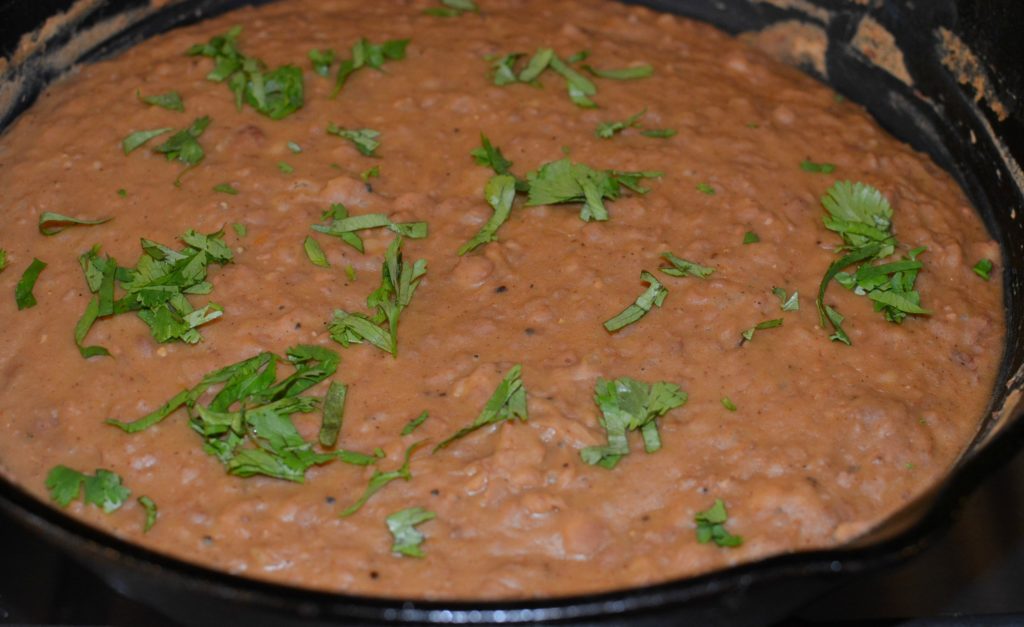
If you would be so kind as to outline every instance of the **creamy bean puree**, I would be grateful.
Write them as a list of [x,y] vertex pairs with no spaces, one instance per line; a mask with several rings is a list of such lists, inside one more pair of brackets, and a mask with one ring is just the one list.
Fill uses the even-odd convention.
[[[82,67],[51,89],[0,138],[1,244],[9,262],[0,279],[1,470],[48,502],[47,475],[58,464],[91,475],[101,468],[119,475],[132,495],[110,513],[78,496],[65,509],[70,515],[159,551],[233,573],[318,589],[395,597],[491,599],[565,595],[666,581],[782,553],[841,544],[877,524],[944,476],[976,430],[994,382],[1003,336],[998,249],[955,182],[928,159],[885,134],[858,105],[706,25],[608,1],[478,0],[479,11],[444,17],[423,13],[435,3],[296,0],[238,11],[150,39],[114,59]],[[361,452],[365,466],[336,460],[309,467],[304,482],[229,474],[180,409],[148,429],[129,434],[104,420],[136,421],[220,367],[305,343],[338,353],[338,371],[302,394],[322,400],[331,381],[348,386],[338,444],[319,445],[320,409],[290,415],[313,452]],[[92,247],[134,269],[142,238],[182,251],[181,234],[219,231],[234,259],[206,269],[212,292],[188,296],[195,308],[215,301],[224,315],[198,328],[200,342],[158,341],[138,314],[100,316],[83,340],[112,354],[82,358],[73,331],[93,297],[78,258]],[[894,324],[864,295],[831,280],[823,302],[841,314],[851,346],[837,340],[814,306],[818,287],[845,240],[824,225],[821,198],[839,181],[868,184],[890,202],[893,249],[868,263],[922,262],[913,288],[925,310]],[[352,216],[383,213],[392,224],[427,222],[429,236],[401,238],[405,264],[426,260],[426,271],[397,325],[397,357],[367,342],[341,346],[327,331],[335,309],[374,318],[366,297],[380,285],[382,260],[401,227],[361,230],[366,252],[310,228],[337,202]],[[654,419],[662,449],[646,453],[640,431],[628,431],[630,451],[612,468],[585,463],[580,451],[608,443],[594,386],[622,377],[679,387],[689,400]],[[265,63],[266,73],[288,64],[302,71],[303,106],[274,120],[245,99],[238,109],[230,85],[208,80],[216,59],[185,52],[238,25],[236,49]],[[564,158],[593,169],[646,173],[603,199],[609,220],[580,220],[583,194],[566,203],[532,202],[526,174]],[[483,193],[496,172],[470,157],[482,134],[509,160],[522,188],[496,239],[460,256],[457,252],[494,214]],[[434,452],[435,445],[476,420],[513,366],[520,365],[528,419],[510,413]],[[394,552],[386,517],[416,506],[436,515],[405,530],[423,534],[420,558]],[[204,115],[210,123],[198,139],[206,157],[192,168],[153,150]],[[331,99],[338,69],[361,37],[374,46],[408,38],[407,48],[366,61]],[[645,315],[613,333],[603,326],[650,289],[645,270],[668,291]],[[34,257],[47,263],[33,290],[38,305],[18,311],[11,293]],[[399,470],[408,447],[421,439],[404,474],[387,483],[350,516],[340,515],[364,493],[374,474]],[[49,212],[110,222],[40,235],[40,215]],[[714,270],[707,276],[668,276],[664,252]],[[126,155],[121,142],[134,131],[174,128]],[[719,499],[729,515],[700,524],[713,541],[700,543],[695,518]],[[326,77],[316,74],[307,55],[311,49],[337,51]],[[344,130],[374,129],[378,146],[367,156]],[[185,112],[144,104],[142,98],[178,92]],[[542,72],[518,80],[539,48],[555,50]],[[330,266],[313,265],[303,250],[307,235],[318,241]],[[143,494],[160,508],[156,523],[144,533]],[[996,262],[989,282],[971,270],[980,258]],[[629,81],[591,74],[585,64],[601,72],[633,68]],[[570,94],[574,73],[597,88]],[[401,430],[424,410],[430,417],[407,436]],[[600,123],[623,122],[607,139],[595,133]],[[496,86],[495,65],[512,79]],[[799,309],[781,307],[798,290]],[[843,268],[849,281],[862,261]]]

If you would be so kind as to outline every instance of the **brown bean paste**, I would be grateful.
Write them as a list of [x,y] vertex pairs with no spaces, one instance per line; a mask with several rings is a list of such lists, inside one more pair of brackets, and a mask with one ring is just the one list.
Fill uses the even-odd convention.
[[[230,573],[327,590],[394,597],[494,599],[565,595],[666,581],[782,553],[839,545],[885,519],[943,477],[976,431],[994,382],[1004,335],[998,249],[957,184],[929,159],[883,132],[861,107],[709,26],[616,3],[575,0],[479,0],[480,12],[442,19],[422,12],[436,3],[296,0],[241,10],[156,37],[108,60],[83,67],[55,85],[0,138],[1,240],[11,263],[0,276],[0,471],[46,501],[45,475],[58,463],[86,472],[103,467],[121,475],[134,497],[113,514],[76,500],[66,511],[121,538]],[[337,462],[311,468],[303,483],[231,476],[202,446],[182,410],[139,434],[125,434],[103,420],[139,418],[216,368],[299,343],[337,349],[348,396],[339,446],[387,456],[368,468]],[[197,344],[157,343],[138,316],[120,315],[96,322],[88,342],[109,347],[112,357],[81,358],[72,329],[91,298],[77,258],[95,244],[123,263],[138,258],[140,237],[167,244],[189,229],[207,233],[223,228],[235,261],[210,270],[211,299],[225,307]],[[842,240],[823,226],[820,198],[836,180],[862,181],[879,189],[893,206],[893,231],[902,248],[927,246],[916,288],[930,314],[888,323],[868,299],[832,283],[826,301],[843,313],[853,346],[834,342],[819,324],[814,295]],[[393,232],[364,230],[365,253],[317,234],[331,267],[313,266],[302,245],[331,203],[343,203],[352,214],[385,213],[395,222],[427,221],[430,237],[404,240],[407,258],[428,260],[428,272],[400,319],[397,358],[367,344],[342,348],[324,327],[333,310],[364,311]],[[521,194],[497,240],[461,257],[455,252],[493,214],[482,193],[493,172],[470,158],[484,132],[521,175],[565,156],[598,169],[663,172],[642,184],[651,190],[606,201],[610,220],[583,222],[576,203],[527,207]],[[658,419],[662,449],[646,455],[638,435],[630,434],[632,451],[612,470],[583,463],[579,450],[606,442],[594,393],[596,381],[624,376],[679,385],[690,401]],[[304,70],[305,106],[277,121],[235,103],[229,87],[205,79],[214,63],[184,51],[240,24],[239,48],[273,68],[290,63]],[[652,77],[622,81],[594,77],[597,109],[574,106],[562,77],[548,69],[534,84],[493,85],[490,56],[535,50],[551,46],[563,60],[584,49],[596,69],[652,65]],[[486,427],[432,455],[429,446],[411,456],[411,480],[389,483],[352,517],[338,514],[362,493],[374,471],[394,470],[414,440],[439,441],[472,422],[513,364],[521,364],[530,418]],[[333,100],[334,78],[314,75],[306,53],[331,47],[344,59],[361,36],[374,43],[409,37],[406,58],[354,73]],[[120,141],[133,130],[185,126],[203,114],[212,121],[200,140],[207,157],[175,183],[183,167],[150,150],[160,139],[126,156]],[[395,556],[384,517],[415,505],[437,514],[423,525],[423,559]],[[670,292],[661,307],[615,334],[601,326],[644,292],[640,271],[654,272]],[[719,499],[728,506],[727,530],[745,541],[734,549],[696,542],[694,517]],[[19,312],[10,294],[33,256],[49,263],[34,289],[39,305]],[[114,220],[45,237],[36,228],[44,211]],[[715,269],[708,279],[657,274],[665,250]],[[325,129],[378,129],[380,146],[371,158]],[[181,93],[185,113],[143,105],[135,94]],[[644,110],[641,126],[599,139],[594,128]],[[146,494],[160,506],[158,523],[144,535],[136,496]],[[783,312],[773,287],[800,291],[800,310]],[[302,436],[315,442],[320,413],[295,415]],[[996,273],[986,283],[970,269],[981,257],[996,261]],[[777,317],[785,323],[740,342],[742,330]],[[426,409],[431,416],[413,435],[399,436],[404,424]],[[802,170],[804,159],[836,164],[830,175]],[[668,139],[643,136],[642,128],[675,129]],[[237,196],[212,190],[230,182]],[[309,391],[322,397],[327,381]]]

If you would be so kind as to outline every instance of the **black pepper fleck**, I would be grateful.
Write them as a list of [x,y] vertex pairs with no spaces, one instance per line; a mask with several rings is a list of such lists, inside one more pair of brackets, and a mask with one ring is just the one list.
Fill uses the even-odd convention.
[[374,570],[369,573],[371,578],[375,580],[379,578],[380,576],[379,572]]
[[326,496],[325,501],[328,505],[332,505],[336,503],[336,498],[332,496]]
[[494,289],[495,293],[504,293],[508,291],[508,290],[507,286],[503,285],[502,285]]
[[524,330],[524,331],[527,336],[533,336],[536,332],[537,331],[533,328],[529,327]]

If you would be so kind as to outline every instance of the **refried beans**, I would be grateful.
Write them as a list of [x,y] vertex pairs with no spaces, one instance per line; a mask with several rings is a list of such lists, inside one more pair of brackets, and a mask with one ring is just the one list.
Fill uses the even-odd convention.
[[[113,512],[75,497],[65,511],[126,540],[230,573],[323,590],[394,597],[500,599],[565,595],[662,582],[783,553],[840,545],[885,519],[944,476],[976,431],[995,381],[1004,336],[999,250],[957,184],[928,158],[884,133],[861,107],[707,25],[609,1],[478,0],[479,11],[424,12],[441,3],[292,0],[237,11],[147,40],[115,58],[79,68],[47,91],[0,139],[1,246],[7,253],[0,298],[0,472],[48,502],[47,477],[55,466],[116,473],[132,494]],[[348,386],[340,435],[333,447],[319,445],[320,408],[289,416],[313,452],[353,451],[365,466],[336,460],[309,466],[302,482],[228,473],[181,408],[150,428],[128,434],[105,420],[136,421],[214,371],[267,351],[280,355],[298,344],[330,349],[341,358],[336,372],[302,394],[322,400],[332,382]],[[138,314],[99,316],[83,342],[111,352],[83,359],[73,330],[94,297],[78,258],[92,249],[134,268],[143,238],[180,252],[182,233],[221,233],[232,259],[206,268],[207,289],[187,297],[196,308],[215,301],[224,315],[196,328],[202,339],[159,342]],[[912,288],[924,310],[895,323],[853,280],[860,260],[829,284],[822,304],[842,315],[848,346],[816,308],[817,289],[830,265],[855,246],[824,226],[822,197],[843,181],[871,186],[890,204],[893,246],[866,263],[920,262]],[[340,345],[326,326],[339,309],[389,331],[365,301],[381,283],[381,266],[401,227],[360,230],[365,250],[311,229],[340,203],[350,216],[384,214],[388,225],[427,222],[427,237],[402,236],[405,265],[425,259],[426,272],[400,314],[395,355],[368,342]],[[595,387],[625,377],[687,393],[654,419],[661,450],[644,452],[648,429],[627,431],[630,452],[607,466],[586,462],[580,451],[609,444]],[[269,71],[289,65],[301,72],[302,103],[274,117],[209,76],[217,56],[186,53],[235,27],[237,49]],[[527,174],[564,159],[597,171],[644,173],[603,196],[608,219],[580,220],[584,200],[529,202]],[[495,212],[484,193],[495,172],[481,146],[481,134],[510,162],[512,210],[491,241],[457,254]],[[490,422],[435,451],[437,444],[476,421],[518,365],[528,416],[500,403]],[[206,156],[192,167],[153,149],[206,115],[209,123],[197,140]],[[396,552],[386,518],[411,507],[430,512],[405,532],[422,534],[421,557]],[[33,287],[37,305],[19,310],[11,294],[34,257],[48,264]],[[653,288],[645,270],[668,292],[613,333],[603,326]],[[40,235],[42,213],[111,221]],[[372,53],[332,98],[339,68],[362,38]],[[135,131],[173,128],[126,155],[121,141]],[[714,272],[665,274],[667,252]],[[385,473],[397,473],[351,515],[340,515]],[[140,98],[179,93],[185,111],[145,104]],[[337,53],[321,77],[307,57],[311,49]],[[144,533],[142,494],[160,508],[155,524]],[[317,241],[328,265],[314,265],[303,249],[307,236]],[[988,282],[971,269],[982,258],[995,263]],[[406,436],[402,429],[425,410],[430,417]],[[542,50],[536,76],[519,77]],[[408,39],[403,50],[372,47]],[[719,498],[728,519],[713,515]]]

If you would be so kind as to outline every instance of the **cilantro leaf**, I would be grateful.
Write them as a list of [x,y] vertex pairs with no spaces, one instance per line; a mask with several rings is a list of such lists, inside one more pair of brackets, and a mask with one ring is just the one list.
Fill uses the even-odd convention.
[[597,137],[605,139],[611,139],[616,134],[628,128],[638,126],[640,120],[646,113],[646,108],[622,121],[604,122],[599,124],[595,132]]
[[753,231],[748,231],[744,234],[743,241],[743,245],[758,243],[761,241],[757,233]]
[[335,86],[331,98],[336,97],[352,74],[366,66],[380,71],[385,62],[404,59],[406,55],[406,48],[410,40],[408,39],[386,41],[382,44],[373,44],[365,38],[360,38],[353,46],[351,50],[352,58],[342,60],[337,74]]
[[506,174],[493,176],[488,182],[484,190],[485,199],[494,210],[493,214],[474,237],[461,246],[457,251],[460,256],[469,252],[484,244],[498,240],[496,232],[509,218],[516,193],[516,178]]
[[722,397],[721,402],[722,406],[727,410],[731,412],[737,411],[738,408],[732,400],[728,397]]
[[699,182],[696,186],[697,191],[706,195],[712,196],[716,194],[716,189],[709,184],[704,182]]
[[[337,309],[327,327],[332,338],[346,348],[351,344],[366,341],[397,357],[397,330],[400,314],[408,306],[421,278],[426,274],[426,260],[418,260],[412,265],[405,263],[401,250],[403,239],[400,233],[388,248],[382,265],[380,286],[367,297],[367,307],[377,311],[373,317],[358,313],[353,314]],[[386,330],[378,325],[387,322]]]
[[543,164],[539,169],[527,175],[528,193],[527,206],[583,202],[579,217],[586,222],[591,220],[604,221],[610,218],[603,202],[605,199],[614,200],[620,197],[622,186],[626,187],[637,193],[645,193],[649,190],[638,186],[639,179],[661,177],[661,172],[627,172],[611,170],[599,171],[583,164],[575,163],[566,158]]
[[879,259],[893,254],[896,242],[891,232],[892,226],[892,210],[888,202],[878,189],[860,182],[837,181],[820,200],[828,214],[823,218],[826,228],[840,234],[849,250],[856,250],[872,244],[880,244],[875,255]]
[[510,170],[513,164],[512,162],[505,158],[500,149],[493,146],[488,138],[481,132],[481,147],[475,149],[470,153],[477,164],[488,167],[494,170],[495,174],[500,175],[510,174]]
[[424,554],[420,546],[426,537],[414,527],[435,518],[436,514],[421,507],[413,507],[399,511],[387,516],[386,521],[388,528],[394,539],[391,550],[394,553],[410,557],[422,558]]
[[409,446],[405,451],[403,464],[396,470],[384,472],[378,470],[373,473],[364,492],[360,498],[340,513],[340,517],[347,517],[355,513],[364,506],[369,499],[391,482],[400,479],[408,481],[412,478],[410,464],[412,456],[416,450],[425,445],[426,441],[419,441]]
[[347,207],[340,203],[334,203],[323,215],[324,220],[329,218],[333,221],[328,225],[314,225],[310,228],[314,231],[339,238],[360,252],[364,252],[364,244],[356,231],[377,228],[386,228],[402,236],[412,239],[422,239],[428,235],[428,224],[424,222],[393,223],[385,214],[367,214],[356,216],[349,216]]
[[147,143],[152,139],[160,135],[164,134],[173,130],[172,126],[150,130],[136,131],[129,134],[122,142],[123,153],[127,155]]
[[640,431],[647,454],[660,450],[661,444],[657,428],[657,418],[664,416],[670,410],[685,405],[689,397],[677,386],[667,382],[656,382],[652,384],[626,377],[610,380],[598,379],[594,399],[603,414],[600,423],[607,433],[607,445],[586,447],[580,451],[581,457],[585,463],[611,469],[615,467],[622,457],[630,453],[627,435],[629,431]]
[[555,55],[550,59],[550,68],[565,78],[570,99],[573,103],[582,108],[596,108],[597,104],[590,99],[597,94],[596,86],[588,79],[579,73]]
[[698,542],[705,544],[713,540],[718,547],[739,547],[743,541],[742,537],[730,534],[725,528],[725,524],[728,520],[728,515],[724,503],[721,499],[716,499],[714,504],[708,510],[696,513],[694,519],[696,526],[696,533]]
[[784,288],[773,287],[771,291],[779,300],[781,310],[785,312],[799,310],[799,295],[798,291],[794,291],[793,294],[787,297],[787,294]]
[[641,271],[641,281],[649,284],[648,288],[637,298],[635,302],[627,307],[621,312],[612,318],[603,323],[608,332],[615,332],[642,319],[653,307],[661,307],[668,293],[667,289],[659,282],[655,276],[646,271]]
[[667,128],[662,129],[644,129],[640,130],[640,134],[646,137],[661,139],[668,139],[677,135],[679,133],[675,129]]
[[653,68],[649,65],[645,64],[626,68],[605,70],[595,68],[586,64],[581,67],[596,77],[617,80],[631,80],[648,77],[653,75]]
[[6,269],[8,261],[7,260],[7,253],[5,249],[0,248],[0,272]]
[[331,122],[327,127],[327,132],[338,136],[348,140],[353,144],[360,153],[366,156],[374,156],[375,150],[379,147],[380,143],[376,138],[380,136],[380,132],[373,129],[360,129],[356,130],[343,128],[338,126]]
[[336,443],[342,426],[345,402],[347,394],[347,386],[336,382],[332,382],[326,394],[323,406],[321,428],[319,434],[319,443],[325,447],[333,447]]
[[455,441],[464,437],[485,426],[515,419],[525,422],[528,418],[527,401],[527,394],[521,378],[521,365],[514,365],[499,384],[479,415],[470,425],[459,430],[434,447],[433,453],[445,448]]
[[320,267],[329,267],[330,263],[327,259],[325,254],[320,245],[312,236],[307,236],[304,241],[303,245],[306,255],[313,264]]
[[236,195],[240,192],[229,183],[222,183],[212,187],[213,191],[230,195]]
[[741,334],[741,344],[752,340],[756,331],[770,329],[779,327],[783,325],[784,319],[780,318],[763,321],[750,328],[744,330]]
[[835,164],[824,162],[818,163],[805,159],[800,164],[801,169],[806,172],[828,174],[834,172],[836,168]]
[[430,15],[436,17],[457,17],[465,13],[472,12],[478,12],[478,8],[473,0],[441,0],[443,7],[431,7],[424,10],[424,14]]
[[160,107],[171,111],[184,112],[185,110],[184,104],[179,93],[175,91],[171,91],[163,94],[152,96],[142,97],[140,92],[136,91],[137,96],[143,103]]
[[149,497],[145,495],[138,497],[137,501],[144,510],[145,512],[145,518],[143,526],[143,532],[145,533],[151,530],[158,518],[158,508],[155,502]]
[[972,268],[973,272],[984,280],[989,282],[994,265],[992,261],[986,258],[983,258],[976,263]]
[[702,279],[705,279],[715,272],[714,268],[703,266],[694,262],[680,258],[670,252],[664,252],[661,256],[670,263],[672,267],[660,267],[659,270],[665,274],[675,277],[683,277],[690,276]]
[[327,49],[323,51],[317,49],[313,49],[309,51],[308,55],[315,73],[326,78],[329,74],[331,65],[333,64],[336,54],[333,49]]
[[406,436],[411,434],[430,417],[428,411],[424,411],[419,415],[404,426],[400,434],[402,436]]
[[34,257],[33,260],[23,273],[16,285],[15,290],[15,299],[18,310],[22,310],[33,307],[38,304],[33,292],[35,285],[42,271],[47,267],[46,263]]
[[[127,487],[123,486],[121,477],[115,473],[104,469],[97,469],[94,475],[88,475],[62,465],[58,465],[51,469],[47,476],[45,483],[53,500],[65,508],[82,494],[83,502],[99,507],[108,514],[119,509],[130,496],[131,492]],[[81,493],[84,486],[84,494]]]
[[59,233],[69,226],[78,225],[97,225],[105,223],[113,218],[103,218],[94,220],[75,218],[52,212],[43,212],[39,217],[38,229],[41,234],[49,236]]
[[511,53],[509,54],[501,55],[491,59],[491,63],[493,83],[498,86],[503,86],[515,83],[519,81],[514,69],[518,60],[525,55],[522,53]]
[[198,140],[210,123],[209,115],[194,119],[192,125],[174,134],[166,141],[153,150],[158,153],[164,154],[169,161],[178,160],[190,167],[198,165],[205,158],[205,152]]

